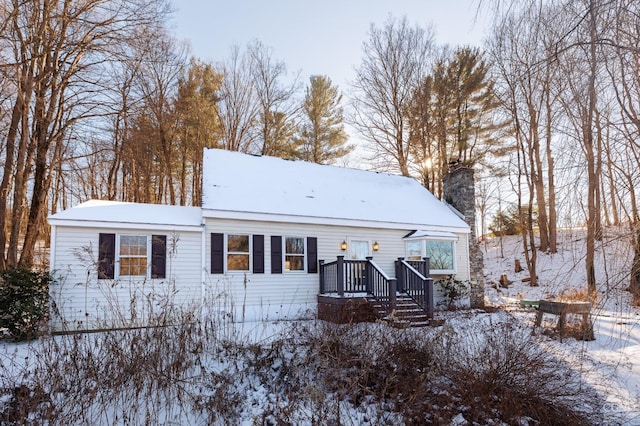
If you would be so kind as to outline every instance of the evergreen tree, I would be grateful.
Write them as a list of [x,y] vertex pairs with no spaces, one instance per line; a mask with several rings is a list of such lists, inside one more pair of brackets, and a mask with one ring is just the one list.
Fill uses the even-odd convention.
[[221,126],[219,120],[219,110],[218,105],[223,76],[217,72],[211,64],[192,58],[187,70],[178,82],[177,95],[174,105],[177,123],[176,130],[176,140],[179,151],[178,155],[179,185],[179,203],[183,205],[188,204],[199,205],[201,200],[202,162],[203,148],[216,148],[221,147]]
[[321,164],[330,164],[354,150],[354,145],[345,145],[348,138],[344,129],[343,120],[343,110],[340,104],[342,97],[337,87],[332,85],[331,80],[325,76],[316,75],[310,77],[310,83],[307,88],[303,106],[304,120],[300,130],[297,142],[300,147],[302,159]]
[[450,53],[445,51],[443,57],[435,63],[429,75],[424,78],[420,86],[414,90],[412,101],[409,108],[410,139],[412,160],[420,174],[424,185],[439,196],[443,193],[439,177],[446,173],[450,161],[460,161],[464,166],[472,167],[479,164],[491,168],[490,157],[503,155],[505,151],[497,136],[506,123],[496,121],[496,111],[499,104],[493,88],[494,84],[489,74],[489,67],[479,50],[465,47]]

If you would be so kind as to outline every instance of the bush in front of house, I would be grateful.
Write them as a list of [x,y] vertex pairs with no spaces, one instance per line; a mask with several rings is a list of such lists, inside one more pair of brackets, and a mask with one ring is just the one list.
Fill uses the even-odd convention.
[[435,281],[441,287],[443,299],[439,304],[444,306],[447,309],[452,310],[459,307],[464,298],[469,295],[469,283],[467,282],[455,279],[453,275],[451,275],[446,278]]
[[[396,329],[380,323],[337,324],[321,321],[310,321],[251,324],[236,323],[223,316],[200,317],[196,309],[176,313],[175,325],[46,337],[30,344],[29,364],[17,352],[0,360],[0,424],[23,424],[26,418],[34,424],[343,424],[479,424],[592,425],[604,423],[602,397],[582,379],[545,338],[532,334],[529,326],[506,314],[451,317],[443,327],[418,329]],[[608,423],[628,424],[607,412]]]
[[16,340],[28,340],[37,337],[47,319],[49,286],[53,282],[53,278],[48,272],[31,270],[20,267],[0,271],[0,328],[8,330],[12,338]]

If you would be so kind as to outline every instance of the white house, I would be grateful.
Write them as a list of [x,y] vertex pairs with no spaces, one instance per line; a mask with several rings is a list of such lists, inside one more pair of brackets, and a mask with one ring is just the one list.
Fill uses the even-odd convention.
[[[73,329],[123,327],[147,324],[153,310],[171,307],[203,306],[227,314],[237,321],[302,317],[316,313],[323,267],[337,259],[369,261],[382,276],[395,277],[397,258],[418,259],[430,256],[432,277],[453,275],[464,282],[470,279],[469,250],[469,227],[453,209],[439,200],[412,178],[374,172],[252,155],[208,148],[204,151],[202,208],[99,201],[92,200],[51,216],[51,270],[63,279],[52,287],[52,328],[57,331]],[[346,281],[357,278],[346,273],[339,282],[341,293],[358,290]]]

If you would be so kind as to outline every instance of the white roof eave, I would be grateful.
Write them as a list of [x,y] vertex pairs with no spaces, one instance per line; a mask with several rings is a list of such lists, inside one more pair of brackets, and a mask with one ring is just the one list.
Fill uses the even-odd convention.
[[391,229],[418,229],[468,234],[470,230],[469,226],[460,227],[436,225],[425,223],[411,223],[389,222],[340,218],[319,217],[247,212],[230,211],[207,209],[203,208],[203,218],[250,220],[258,221],[327,225],[366,228]]
[[65,226],[74,227],[97,228],[120,229],[133,229],[148,230],[171,231],[196,232],[201,232],[204,226],[200,225],[181,225],[166,223],[148,223],[122,222],[91,220],[61,219],[48,218],[48,223],[53,226]]

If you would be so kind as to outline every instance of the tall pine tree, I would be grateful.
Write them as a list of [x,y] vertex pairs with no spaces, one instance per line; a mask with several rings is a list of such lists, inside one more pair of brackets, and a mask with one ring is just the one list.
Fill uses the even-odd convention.
[[310,83],[307,87],[303,106],[304,116],[297,141],[300,147],[301,156],[303,160],[323,164],[330,164],[351,152],[355,146],[346,144],[348,138],[344,129],[343,118],[343,110],[340,105],[342,97],[337,88],[328,77],[319,75],[310,76]]

